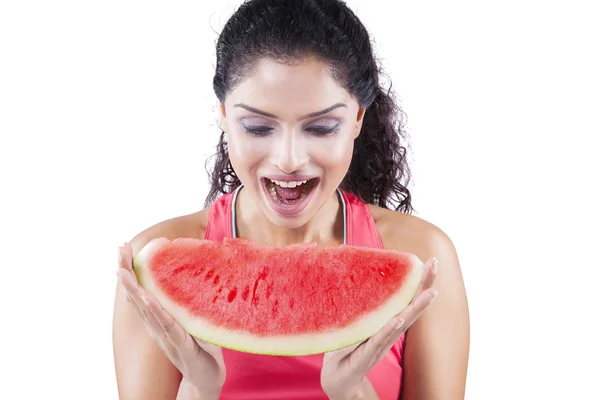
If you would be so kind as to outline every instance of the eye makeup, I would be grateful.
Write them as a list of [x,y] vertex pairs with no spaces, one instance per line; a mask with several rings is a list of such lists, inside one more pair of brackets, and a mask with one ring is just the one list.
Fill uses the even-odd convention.
[[[338,131],[342,122],[336,119],[328,118],[330,119],[318,120],[319,124],[312,122],[305,127],[304,131],[308,132],[316,136],[328,136]],[[260,119],[256,118],[253,122],[252,119],[243,119],[240,124],[248,134],[259,136],[265,136],[274,130],[274,127],[260,123]]]

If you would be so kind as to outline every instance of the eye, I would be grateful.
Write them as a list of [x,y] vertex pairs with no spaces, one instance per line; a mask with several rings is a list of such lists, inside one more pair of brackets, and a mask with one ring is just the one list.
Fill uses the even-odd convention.
[[247,126],[243,125],[244,128],[246,132],[252,135],[261,136],[263,136],[267,134],[274,129],[269,127],[263,126]]
[[337,126],[330,127],[322,126],[315,126],[307,128],[306,130],[318,136],[326,136],[335,132],[338,130],[339,126],[335,125]]

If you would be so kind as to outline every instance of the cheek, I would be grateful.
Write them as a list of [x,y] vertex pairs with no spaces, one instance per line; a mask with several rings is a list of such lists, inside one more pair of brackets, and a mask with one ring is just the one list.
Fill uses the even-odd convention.
[[269,148],[261,141],[244,134],[240,134],[236,132],[228,136],[228,151],[231,162],[235,169],[236,165],[245,167],[246,168],[250,167],[254,164],[259,163],[265,156],[265,149]]
[[311,144],[311,151],[310,153],[319,164],[330,169],[336,168],[347,169],[352,158],[354,139],[346,136],[339,136],[324,140],[322,139],[318,140]]
[[255,162],[252,158],[252,152],[248,151],[246,142],[235,134],[229,134],[227,142],[228,151],[231,164],[235,173],[242,183],[248,185],[247,176],[250,172],[249,171]]

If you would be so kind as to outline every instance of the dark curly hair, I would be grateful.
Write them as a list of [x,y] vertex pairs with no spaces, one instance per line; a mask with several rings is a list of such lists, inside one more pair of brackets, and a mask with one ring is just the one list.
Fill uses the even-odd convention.
[[[384,90],[380,83],[380,69],[374,56],[369,33],[354,13],[341,0],[250,0],[243,3],[230,18],[219,36],[216,47],[216,69],[213,81],[213,89],[220,102],[224,102],[227,93],[245,78],[259,59],[266,57],[281,62],[292,62],[311,56],[326,63],[334,80],[349,91],[366,110],[361,131],[355,142],[353,155],[349,169],[339,188],[355,195],[364,202],[409,213],[413,211],[410,193],[407,186],[411,176],[406,157],[407,150],[400,141],[408,137],[404,129],[404,114],[391,95],[391,89]],[[207,163],[211,186],[204,206],[208,206],[221,194],[230,193],[241,184],[230,162],[225,134],[222,129],[216,153]],[[215,157],[213,168],[208,168],[208,162]]]

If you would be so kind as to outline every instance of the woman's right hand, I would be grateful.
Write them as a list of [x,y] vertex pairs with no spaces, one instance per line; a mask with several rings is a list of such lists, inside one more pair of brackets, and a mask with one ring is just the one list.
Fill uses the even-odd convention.
[[170,314],[166,312],[156,299],[144,290],[138,283],[133,270],[133,249],[127,242],[124,246],[119,248],[119,267],[116,274],[126,291],[128,299],[144,321],[149,334],[160,347],[175,367],[177,367],[184,377],[188,381],[196,388],[203,399],[218,399],[226,376],[226,371],[221,348],[215,345],[204,342],[193,337],[185,331]]

